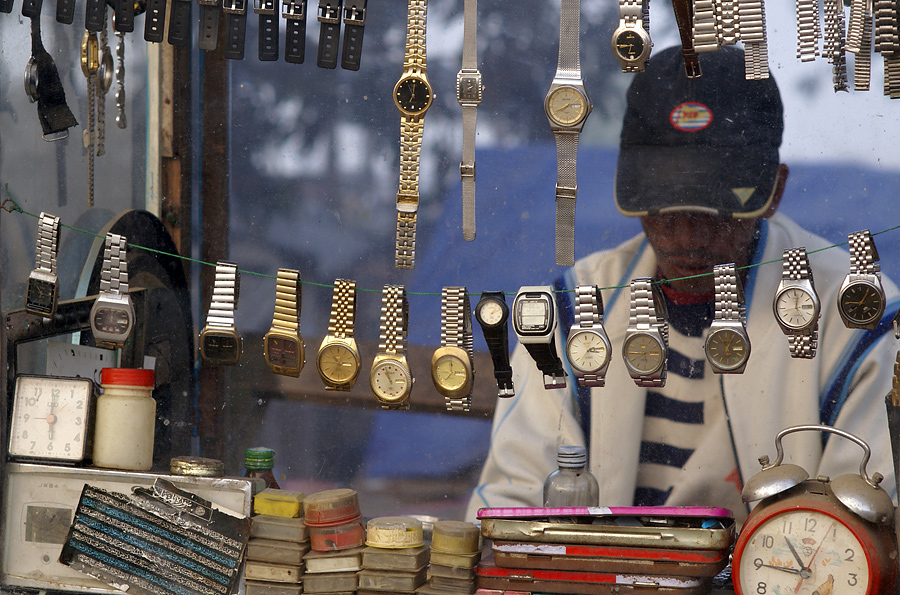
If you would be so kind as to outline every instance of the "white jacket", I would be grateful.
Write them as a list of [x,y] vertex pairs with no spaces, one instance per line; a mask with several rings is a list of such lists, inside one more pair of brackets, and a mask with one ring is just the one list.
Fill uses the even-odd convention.
[[[762,234],[754,258],[747,282],[747,326],[752,352],[743,375],[720,375],[732,444],[721,444],[722,449],[733,449],[743,483],[760,470],[759,457],[765,454],[775,461],[774,438],[779,431],[793,425],[826,423],[854,434],[869,443],[873,453],[867,468],[869,477],[876,471],[886,476],[882,485],[893,498],[896,493],[884,399],[889,390],[898,345],[889,321],[898,307],[897,288],[889,279],[883,279],[889,306],[878,330],[846,330],[837,310],[836,299],[841,282],[849,269],[849,253],[836,248],[810,254],[810,264],[822,306],[817,356],[811,360],[790,358],[787,340],[774,318],[771,302],[781,277],[782,250],[804,246],[810,253],[831,243],[805,230],[784,215],[761,221]],[[632,278],[656,275],[656,256],[642,233],[612,250],[599,252],[578,261],[565,275],[565,289],[580,284],[596,284],[602,289],[605,306],[604,323],[612,345],[613,358],[606,377],[606,387],[590,389],[589,468],[600,484],[600,506],[627,506],[633,503],[647,389],[635,386],[622,361],[621,349],[629,317],[629,283]],[[569,373],[566,390],[544,390],[542,375],[525,349],[519,344],[512,357],[516,396],[498,400],[494,415],[489,453],[479,482],[470,500],[465,518],[473,520],[480,507],[541,506],[544,478],[556,468],[557,445],[587,445],[579,416],[578,390],[562,348],[569,328],[558,329],[557,349]],[[841,436],[800,431],[784,438],[785,460],[802,466],[812,476],[858,473],[864,450]],[[571,302],[572,293],[564,293],[558,302]],[[850,374],[847,382],[838,377],[842,370]],[[715,502],[698,502],[694,505],[718,505]],[[742,518],[747,511],[734,511]],[[823,435],[828,437],[823,453]]]

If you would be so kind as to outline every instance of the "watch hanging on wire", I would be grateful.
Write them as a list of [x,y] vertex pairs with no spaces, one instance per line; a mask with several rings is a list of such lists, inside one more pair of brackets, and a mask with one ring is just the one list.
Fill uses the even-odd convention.
[[580,67],[579,44],[580,0],[562,0],[560,10],[560,28],[558,62],[556,73],[544,101],[544,109],[556,141],[558,170],[555,190],[556,212],[555,232],[556,236],[556,265],[574,266],[574,226],[577,191],[577,156],[579,135],[593,107],[585,91]]
[[477,109],[481,102],[483,93],[482,76],[478,68],[477,51],[477,0],[465,0],[464,9],[464,38],[462,56],[462,66],[457,75],[456,89],[458,102],[462,108],[463,128],[462,159],[460,165],[460,177],[462,185],[462,208],[463,236],[466,241],[473,241],[476,235],[475,216],[475,144]]
[[399,188],[397,198],[397,230],[395,252],[395,268],[410,269],[415,265],[416,222],[419,202],[419,165],[425,115],[433,102],[433,91],[426,74],[426,30],[427,0],[408,0],[407,34],[403,73],[394,88],[394,101],[401,115],[400,164]]
[[611,44],[613,53],[619,61],[623,72],[644,72],[653,45],[648,31],[649,17],[649,0],[619,0],[619,27],[613,32]]
[[213,293],[207,316],[206,323],[199,336],[200,353],[205,361],[211,364],[234,365],[238,363],[242,354],[242,340],[235,327],[235,314],[240,294],[240,272],[234,262],[218,261],[216,265]]
[[100,292],[91,309],[90,318],[91,329],[95,342],[98,346],[110,348],[121,348],[129,337],[134,325],[134,310],[128,290],[127,249],[126,237],[108,232],[105,239],[104,258],[101,271]]
[[414,380],[406,358],[406,341],[408,330],[408,302],[404,285],[386,285],[383,290],[380,322],[379,346],[370,371],[370,386],[378,402],[383,409],[409,409],[409,398]]
[[25,308],[27,312],[47,318],[53,317],[57,307],[59,291],[59,280],[57,274],[57,260],[59,237],[59,218],[48,213],[42,212],[39,217],[35,262],[35,267],[29,274],[26,289]]
[[742,283],[733,263],[714,266],[713,270],[715,290],[715,314],[704,344],[705,353],[714,373],[743,373],[750,355],[751,346],[746,329],[746,313]]
[[480,299],[475,308],[474,315],[481,328],[492,359],[494,370],[494,376],[498,385],[498,398],[511,397],[515,395],[509,356],[508,331],[509,310],[503,291],[486,291],[481,294]]
[[640,387],[664,387],[666,382],[666,369],[668,354],[668,315],[666,303],[660,287],[650,276],[631,280],[630,303],[630,315],[622,350],[625,365],[635,384]]
[[556,305],[551,286],[522,286],[513,301],[513,326],[520,343],[524,345],[544,376],[544,389],[560,389],[566,387],[566,375],[563,364],[557,353],[555,338],[555,332],[558,325],[558,318]]
[[440,346],[433,354],[431,361],[431,374],[435,389],[445,397],[447,411],[469,411],[471,407],[471,397],[474,381],[474,359],[470,304],[468,294],[465,287],[443,287],[442,291],[441,304],[441,335]]
[[788,339],[791,357],[810,359],[815,357],[818,338],[818,320],[820,316],[820,302],[815,289],[812,272],[805,248],[801,247],[783,251],[783,262],[782,279],[776,291],[773,306],[775,317]]
[[333,294],[331,311],[327,333],[318,350],[316,360],[317,370],[327,390],[350,390],[356,382],[360,369],[360,358],[354,334],[357,294],[355,281],[336,278]]
[[611,360],[611,345],[603,324],[604,307],[601,293],[597,285],[580,285],[575,288],[574,320],[569,332],[565,351],[578,384],[587,387],[602,387],[605,383],[605,376]]
[[282,268],[278,270],[276,284],[275,307],[271,327],[264,337],[264,354],[266,362],[273,373],[289,376],[298,377],[305,363],[305,346],[300,333],[300,320],[302,301],[302,286],[299,271]]
[[850,260],[850,270],[843,280],[837,299],[838,310],[846,328],[873,330],[878,324],[885,309],[885,296],[881,280],[878,252],[871,234],[867,229],[849,234]]

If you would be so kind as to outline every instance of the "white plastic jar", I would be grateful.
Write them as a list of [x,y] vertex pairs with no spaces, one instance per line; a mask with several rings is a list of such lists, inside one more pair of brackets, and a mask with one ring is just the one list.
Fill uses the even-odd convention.
[[103,391],[97,401],[93,453],[93,465],[101,467],[137,471],[146,471],[152,468],[154,440],[156,402],[151,395],[155,382],[154,370],[119,368],[103,368],[101,372],[101,387]]

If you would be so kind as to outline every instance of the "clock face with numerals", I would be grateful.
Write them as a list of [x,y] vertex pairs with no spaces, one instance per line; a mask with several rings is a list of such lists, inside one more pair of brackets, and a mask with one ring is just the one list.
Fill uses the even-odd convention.
[[430,84],[425,79],[416,77],[408,77],[400,80],[395,87],[395,102],[398,108],[407,115],[414,116],[418,116],[423,115],[430,106],[432,101],[433,95]]
[[499,301],[491,299],[483,302],[478,306],[477,313],[479,319],[482,324],[489,326],[496,326],[503,320],[507,310]]
[[93,384],[89,379],[23,375],[16,379],[10,434],[9,453],[11,457],[50,460],[73,463],[85,459]]

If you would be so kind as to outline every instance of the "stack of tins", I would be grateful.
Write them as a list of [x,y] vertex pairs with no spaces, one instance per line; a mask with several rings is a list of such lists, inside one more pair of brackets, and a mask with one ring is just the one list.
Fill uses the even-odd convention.
[[443,595],[470,594],[475,592],[476,582],[475,568],[481,557],[480,532],[477,526],[468,522],[441,520],[434,524],[431,544],[430,565],[428,575],[428,583],[416,592],[420,595]]
[[247,545],[244,573],[245,579],[245,595],[298,595],[302,592],[303,556],[310,550],[309,533],[302,516],[304,493],[294,491],[268,488],[254,496],[250,538]]
[[361,564],[361,555],[365,542],[365,527],[362,522],[357,492],[347,488],[339,488],[315,493],[307,497],[303,504],[306,524],[309,528],[311,551],[304,556],[305,572],[303,582],[304,592],[326,595],[355,593],[358,586],[358,574]]
[[366,547],[362,554],[362,570],[359,575],[359,595],[384,595],[384,593],[411,594],[420,586],[425,583],[429,551],[424,542],[422,522],[416,518],[398,516],[374,518],[368,521]]

